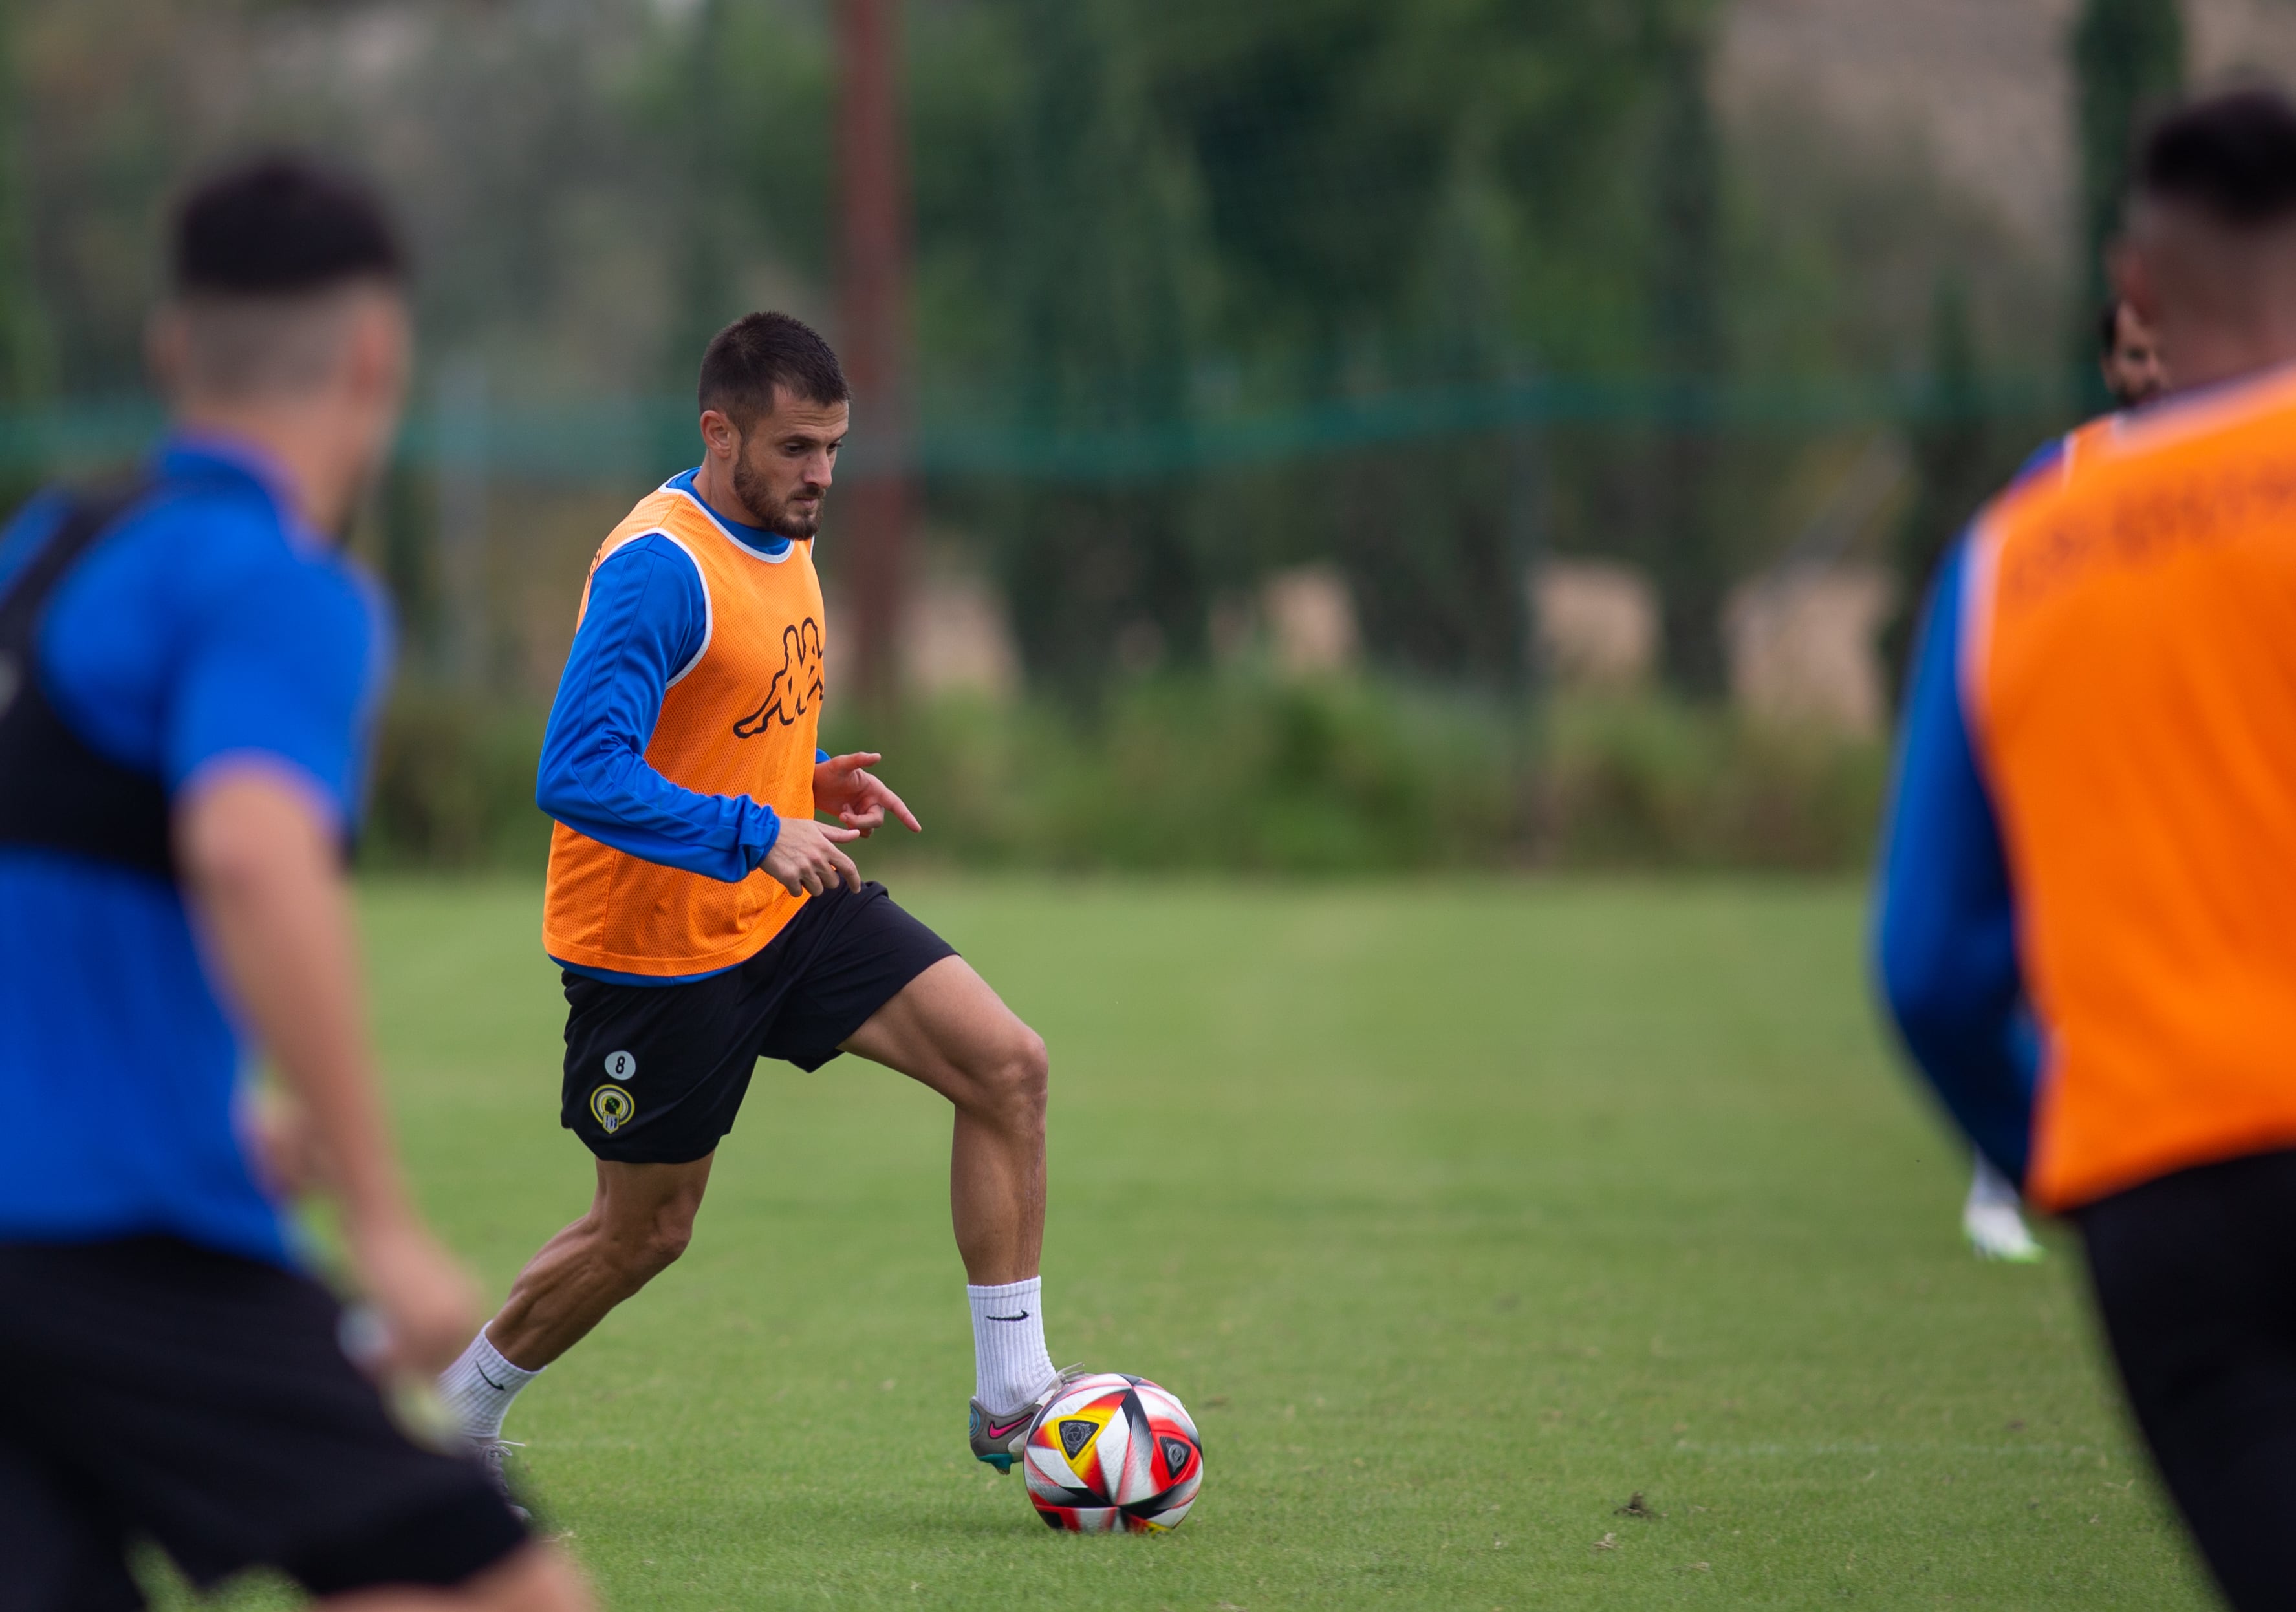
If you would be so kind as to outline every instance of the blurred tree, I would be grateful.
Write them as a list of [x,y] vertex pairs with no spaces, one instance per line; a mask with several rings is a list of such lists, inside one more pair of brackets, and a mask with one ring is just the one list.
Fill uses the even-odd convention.
[[1929,371],[1921,418],[1909,435],[1916,482],[1915,496],[1898,529],[1895,552],[1896,607],[1883,634],[1883,651],[1892,691],[1901,689],[1916,625],[1939,561],[1980,504],[1998,486],[2003,471],[1998,447],[1984,412],[1978,351],[1965,284],[1960,275],[1941,275],[1934,293]]
[[1708,86],[1714,8],[1704,0],[1661,0],[1653,15],[1658,123],[1652,186],[1659,227],[1649,265],[1655,366],[1677,394],[1672,418],[1664,421],[1654,485],[1654,545],[1664,670],[1679,690],[1700,696],[1719,692],[1724,678],[1719,613],[1727,578],[1715,527],[1714,488],[1715,427],[1702,406],[1705,390],[1725,374],[1722,306],[1726,290],[1720,232],[1721,143]]
[[833,117],[832,56],[824,5],[793,0],[696,0],[681,26],[671,30],[646,100],[658,135],[652,155],[674,200],[675,224],[664,234],[676,260],[670,314],[664,326],[664,380],[675,393],[690,389],[709,336],[764,299],[832,328],[830,196]]
[[[1406,391],[1485,390],[1539,369],[1616,370],[1648,341],[1636,277],[1644,234],[1636,195],[1617,173],[1648,76],[1636,31],[1618,8],[1580,2],[1536,7],[1485,0],[1403,8],[1370,0],[1271,0],[1244,7],[1208,0],[1143,7],[1160,103],[1184,142],[1206,222],[1210,308],[1202,342],[1226,396],[1197,431],[1216,439],[1223,415]],[[1348,569],[1372,656],[1419,673],[1512,687],[1525,663],[1521,566],[1529,537],[1518,434],[1491,431],[1353,451],[1336,439],[1288,478],[1293,496],[1254,533],[1239,534],[1247,561],[1267,564],[1332,554]]]
[[[1533,492],[1524,476],[1536,447],[1493,432],[1418,445],[1402,454],[1364,454],[1328,479],[1341,496],[1331,528],[1376,652],[1390,664],[1517,692],[1530,659],[1527,577]],[[1449,385],[1489,386],[1517,378],[1531,367],[1508,318],[1508,279],[1515,266],[1505,195],[1490,173],[1486,143],[1464,130],[1426,228],[1409,318],[1427,368]]]
[[737,246],[742,209],[734,205],[735,178],[757,158],[743,151],[739,123],[741,65],[732,47],[733,0],[701,0],[685,42],[676,98],[682,160],[677,168],[683,192],[676,251],[676,288],[663,364],[665,379],[674,387],[691,382],[709,338],[745,310],[736,307]]
[[52,385],[53,356],[32,268],[29,246],[28,178],[23,143],[25,121],[16,43],[21,28],[22,0],[0,0],[0,397],[20,407],[47,394]]
[[[1186,257],[1201,250],[1177,152],[1149,98],[1134,29],[1142,13],[1108,0],[1016,0],[1013,17],[1032,44],[1021,93],[1011,183],[1000,226],[1007,258],[1002,268],[1021,418],[1052,439],[1076,431],[1185,428],[1193,343],[1184,290]],[[1177,489],[1166,483],[1024,496],[1002,524],[996,561],[1030,669],[1078,690],[1091,688],[1114,665],[1201,656],[1210,599]]]
[[2080,163],[2080,282],[2084,293],[2074,323],[2077,372],[2081,376],[2087,412],[2099,412],[2110,403],[2094,360],[2094,318],[2108,292],[2104,254],[2119,227],[2135,140],[2143,119],[2177,94],[2185,78],[2185,34],[2177,0],[2085,0],[2070,41],[2077,81],[2077,123]]
[[437,533],[436,487],[432,480],[402,462],[394,463],[382,479],[374,515],[380,529],[380,569],[397,612],[400,659],[409,672],[420,676],[437,675],[442,656],[440,577],[434,538]]
[[[2059,365],[2062,276],[1913,151],[1766,90],[1718,127],[1704,71],[1720,0],[921,0],[908,9],[929,528],[976,543],[1003,579],[1034,675],[1090,684],[1124,660],[1200,654],[1210,594],[1249,595],[1271,569],[1336,560],[1354,589],[1371,656],[1441,680],[1509,680],[1521,664],[1520,573],[1530,546],[1643,561],[1668,576],[1670,663],[1685,683],[1711,687],[1713,597],[1797,527],[1840,431],[1732,424],[1729,442],[1659,431],[1652,402],[1668,378],[1831,384],[1917,370],[1939,342],[1932,291],[1944,265],[1963,274],[1961,323],[1991,375]],[[164,194],[186,169],[258,140],[316,140],[373,168],[405,212],[420,265],[425,351],[476,354],[499,380],[512,452],[560,430],[534,404],[571,398],[562,453],[574,479],[615,487],[691,462],[691,421],[613,400],[687,389],[701,338],[742,308],[765,303],[822,320],[835,305],[828,223],[831,84],[825,0],[4,0],[20,10],[30,256],[63,392],[133,389]],[[439,583],[415,546],[436,515],[430,488],[404,486],[398,578],[412,601]],[[1575,416],[1524,431],[1491,413],[1508,386],[1536,374]],[[559,542],[538,514],[504,541]]]

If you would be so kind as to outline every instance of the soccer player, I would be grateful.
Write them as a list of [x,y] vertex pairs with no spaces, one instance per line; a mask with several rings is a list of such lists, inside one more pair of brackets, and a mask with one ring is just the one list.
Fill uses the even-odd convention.
[[[2119,430],[2122,412],[2141,406],[2162,394],[2169,380],[2157,335],[2126,299],[2116,295],[2104,305],[2098,322],[2098,364],[2117,409],[2043,445],[2020,469],[2020,478],[2052,467],[2065,475],[2088,447]],[[1980,1257],[2034,1264],[2044,1257],[2044,1250],[2024,1222],[2017,1187],[1980,1152],[1976,1157],[1962,1219],[1964,1236]]]
[[2171,1493],[2234,1606],[2279,1608],[2296,1598],[2296,110],[2277,94],[2248,90],[2174,111],[2147,136],[2115,274],[2124,296],[2161,337],[2177,388],[2054,475],[2024,479],[1982,511],[1940,573],[1917,652],[1882,877],[1877,961],[1888,1004],[1915,1059],[1973,1142],[2038,1204],[2078,1223],[2100,1316],[2133,1412]]
[[152,350],[173,413],[173,434],[131,485],[100,494],[44,493],[0,533],[0,1608],[9,1612],[114,1612],[144,1605],[122,1552],[148,1537],[201,1586],[258,1562],[362,1608],[575,1609],[588,1600],[563,1559],[534,1542],[467,1452],[422,1448],[395,1427],[376,1386],[348,1355],[342,1310],[308,1274],[252,1141],[239,1077],[259,1046],[299,1101],[340,1208],[349,1262],[382,1324],[382,1367],[432,1371],[460,1345],[474,1294],[417,1218],[391,1157],[365,1040],[342,862],[387,652],[371,587],[337,555],[338,536],[391,441],[409,365],[399,249],[377,204],[348,179],[285,157],[226,172],[190,194],[175,219],[171,298],[152,324]]
[[847,382],[829,345],[797,319],[766,312],[734,321],[708,343],[698,383],[702,462],[646,495],[598,550],[545,735],[537,798],[555,821],[545,902],[544,945],[563,970],[567,1019],[560,1119],[596,1157],[593,1204],[533,1256],[497,1313],[441,1379],[442,1395],[499,1470],[503,1420],[514,1395],[685,1250],[710,1171],[762,1055],[812,1070],[849,1051],[921,1081],[953,1102],[952,1210],[972,1316],[977,1370],[969,1437],[975,1456],[1005,1471],[1060,1378],[1046,1352],[1038,1273],[1044,1211],[1046,1055],[1041,1041],[948,945],[859,875],[843,847],[892,819],[919,830],[905,804],[869,772],[876,754],[828,757],[815,748],[824,687],[824,618],[812,547],[849,416]]

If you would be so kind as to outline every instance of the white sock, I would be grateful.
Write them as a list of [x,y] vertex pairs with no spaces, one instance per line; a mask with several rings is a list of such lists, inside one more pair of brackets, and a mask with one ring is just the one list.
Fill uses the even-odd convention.
[[515,1395],[544,1369],[529,1371],[512,1364],[492,1346],[483,1328],[459,1358],[440,1375],[437,1387],[442,1401],[465,1435],[474,1443],[490,1443],[499,1437],[505,1415]]
[[1041,1278],[1036,1277],[999,1286],[967,1286],[976,1346],[977,1395],[991,1415],[1005,1415],[1030,1404],[1057,1377],[1045,1343],[1040,1298]]

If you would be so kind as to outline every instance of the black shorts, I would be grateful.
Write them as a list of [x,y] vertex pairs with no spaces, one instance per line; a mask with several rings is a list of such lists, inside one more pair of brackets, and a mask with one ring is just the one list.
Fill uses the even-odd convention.
[[471,1459],[418,1446],[395,1426],[376,1387],[342,1352],[340,1307],[318,1283],[275,1266],[160,1237],[76,1245],[0,1245],[0,1612],[121,1612],[144,1604],[123,1558],[130,1541],[150,1538],[202,1588],[250,1565],[279,1567],[316,1596],[391,1584],[450,1587],[498,1563],[527,1541],[527,1532]]
[[625,986],[566,972],[563,987],[569,1003],[561,1119],[600,1158],[629,1163],[686,1163],[708,1156],[731,1129],[759,1057],[779,1058],[811,1072],[837,1056],[841,1043],[925,969],[955,953],[944,940],[891,901],[883,886],[872,880],[855,892],[840,887],[808,901],[767,947],[734,969],[691,983],[651,986]]
[[2240,1609],[2296,1607],[2296,1153],[2284,1150],[2180,1171],[2077,1209],[2098,1308],[2133,1412],[2166,1484],[2231,1605]]

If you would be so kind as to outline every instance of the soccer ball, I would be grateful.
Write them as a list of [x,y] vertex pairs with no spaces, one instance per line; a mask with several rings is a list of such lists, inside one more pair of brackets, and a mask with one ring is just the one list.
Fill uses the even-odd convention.
[[1033,1425],[1024,1448],[1024,1469],[1031,1501],[1046,1524],[1054,1529],[1086,1533],[1168,1531],[1185,1518],[1202,1482],[1202,1459],[1198,1433],[1189,1414],[1175,1396],[1146,1379],[1102,1372],[1066,1383]]

